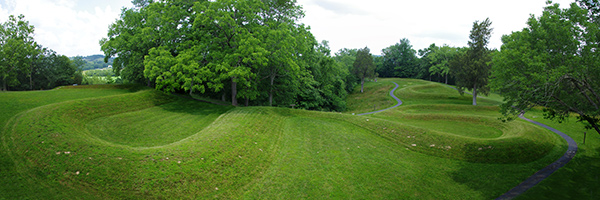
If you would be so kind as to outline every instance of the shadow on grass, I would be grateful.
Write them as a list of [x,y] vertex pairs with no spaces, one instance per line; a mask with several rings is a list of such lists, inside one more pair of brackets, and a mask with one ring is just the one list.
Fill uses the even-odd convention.
[[[457,182],[463,184],[476,191],[478,191],[487,199],[495,199],[521,183],[535,173],[555,161],[563,152],[556,156],[543,156],[550,152],[534,152],[541,155],[530,155],[531,150],[518,151],[499,148],[489,149],[485,149],[479,150],[481,145],[469,144],[467,149],[476,149],[473,151],[467,151],[466,159],[471,163],[464,163],[459,170],[452,172],[451,177]],[[508,144],[506,148],[515,148],[544,149],[545,147],[534,142],[522,142],[512,147]],[[484,151],[491,151],[491,150],[507,152],[508,153],[494,153],[494,158],[487,158]],[[566,143],[560,149],[567,149]]]
[[177,113],[183,113],[193,115],[201,115],[220,114],[224,113],[234,107],[229,106],[225,106],[217,105],[209,103],[197,101],[185,98],[179,97],[175,97],[175,101],[173,102],[157,106],[167,111]]
[[577,153],[574,159],[569,162],[565,167],[557,171],[544,181],[537,186],[527,191],[516,199],[600,199],[600,159],[596,156],[600,154],[600,148],[592,149],[593,152],[589,152],[584,148],[580,148]]
[[127,90],[129,92],[137,92],[143,90],[149,89],[153,89],[153,88],[145,86],[146,85],[136,84],[122,84],[120,85],[116,85],[115,88]]

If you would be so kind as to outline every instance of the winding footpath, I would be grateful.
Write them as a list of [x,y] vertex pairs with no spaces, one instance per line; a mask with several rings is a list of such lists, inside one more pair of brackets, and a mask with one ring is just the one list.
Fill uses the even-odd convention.
[[395,84],[395,88],[390,91],[389,95],[394,98],[397,102],[397,104],[391,107],[381,110],[366,113],[356,114],[360,116],[364,115],[368,115],[377,113],[385,111],[391,109],[399,107],[401,104],[402,106],[402,101],[397,97],[394,94],[395,90],[399,88],[399,85],[395,82],[391,82]]
[[[512,199],[520,195],[529,189],[533,187],[542,181],[547,178],[553,173],[559,169],[567,164],[575,155],[578,149],[577,144],[572,138],[564,133],[546,125],[536,121],[524,117],[522,113],[519,117],[524,120],[525,120],[549,130],[557,134],[567,141],[568,145],[567,152],[561,157],[556,161],[535,173],[520,184],[502,195],[495,200]],[[400,86],[397,83],[393,82],[396,86],[389,94],[397,101],[397,104],[391,107],[381,110],[365,113],[357,114],[360,116],[364,115],[368,115],[381,112],[398,107],[402,105],[402,101],[394,95],[395,90]],[[457,89],[451,86],[446,86],[451,88],[456,90]]]
[[533,187],[548,177],[553,173],[568,163],[575,155],[578,149],[577,144],[572,138],[565,134],[553,128],[541,123],[532,120],[524,117],[522,113],[519,117],[522,119],[530,122],[547,129],[557,134],[567,141],[568,145],[568,149],[566,153],[556,161],[537,172],[528,178],[520,184],[502,195],[495,200],[512,199],[523,193],[527,190]]

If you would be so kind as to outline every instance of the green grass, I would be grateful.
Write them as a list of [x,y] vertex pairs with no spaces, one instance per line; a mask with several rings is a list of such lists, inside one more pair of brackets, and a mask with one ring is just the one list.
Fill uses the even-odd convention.
[[379,81],[377,82],[365,82],[364,93],[360,93],[360,85],[355,88],[354,92],[350,94],[347,98],[347,105],[348,107],[346,113],[365,113],[370,111],[383,109],[395,105],[396,103],[394,99],[388,95],[391,90],[396,86],[389,81]]
[[218,117],[226,111],[228,107],[218,106],[208,106],[203,103],[186,100],[180,100],[174,102],[138,111],[125,113],[96,119],[87,123],[87,129],[94,136],[112,143],[136,147],[148,147],[166,145],[181,140],[198,132],[208,126]]
[[[554,173],[550,177],[539,184],[539,186],[533,188],[517,199],[600,199],[600,168],[600,135],[593,130],[584,130],[582,123],[577,123],[575,119],[571,119],[563,123],[558,123],[554,121],[543,119],[543,113],[538,110],[527,112],[526,117],[527,117],[555,128],[572,137],[578,145],[578,151],[574,158],[563,168]],[[584,144],[584,132],[588,133]]]
[[[482,100],[485,106],[468,106],[470,101],[436,83],[409,79],[385,79],[377,83],[367,83],[365,94],[354,94],[349,97],[349,111],[345,114],[262,107],[231,107],[199,102],[130,86],[106,86],[70,87],[41,92],[0,93],[0,100],[10,106],[0,116],[2,121],[0,155],[0,198],[59,199],[81,198],[86,199],[388,199],[489,199],[497,197],[560,156],[566,148],[560,138],[542,129],[521,121],[503,123],[498,121],[497,99]],[[395,93],[407,104],[399,108],[369,116],[354,116],[348,113],[370,112],[374,104],[383,108],[396,103],[388,95],[393,86],[390,81],[399,82],[401,89]]]

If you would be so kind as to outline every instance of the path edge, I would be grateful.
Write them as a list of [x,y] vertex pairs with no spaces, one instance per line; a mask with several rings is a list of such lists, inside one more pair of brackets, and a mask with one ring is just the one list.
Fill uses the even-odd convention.
[[360,116],[373,114],[385,111],[391,109],[396,108],[403,104],[403,103],[398,97],[394,95],[394,93],[399,87],[399,86],[396,82],[392,81],[389,81],[395,84],[395,88],[390,91],[389,94],[392,97],[397,101],[397,104],[391,107],[384,109],[370,112],[358,114],[356,115]]

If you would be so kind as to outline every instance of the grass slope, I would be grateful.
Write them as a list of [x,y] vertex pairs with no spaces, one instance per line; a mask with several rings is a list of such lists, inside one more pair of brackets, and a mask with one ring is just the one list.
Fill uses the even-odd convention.
[[[504,124],[497,121],[497,101],[490,99],[481,101],[485,106],[476,107],[468,106],[470,99],[430,82],[407,79],[386,79],[376,83],[368,83],[366,89],[378,89],[366,96],[355,95],[349,97],[350,112],[371,111],[371,102],[379,102],[382,108],[394,103],[384,88],[393,80],[403,87],[395,93],[408,105],[371,116],[361,116],[264,107],[232,107],[220,106],[169,96],[150,90],[111,87],[80,90],[79,100],[70,100],[68,88],[45,92],[0,93],[0,101],[12,102],[11,113],[0,114],[3,118],[1,172],[10,176],[0,179],[0,198],[66,199],[75,197],[87,199],[121,198],[196,199],[296,199],[300,198],[317,199],[361,198],[370,199],[486,199],[495,198],[561,155],[565,148],[559,138],[539,128],[520,122]],[[28,99],[36,99],[34,103],[20,105]]]
[[[596,132],[592,130],[585,130],[582,124],[578,123],[573,118],[563,123],[558,123],[554,121],[543,119],[543,112],[537,110],[526,113],[526,117],[533,119],[560,130],[571,137],[577,142],[578,148],[578,152],[570,162],[547,179],[517,198],[518,199],[600,199],[600,165],[600,135]],[[584,144],[584,132],[588,133]]]

